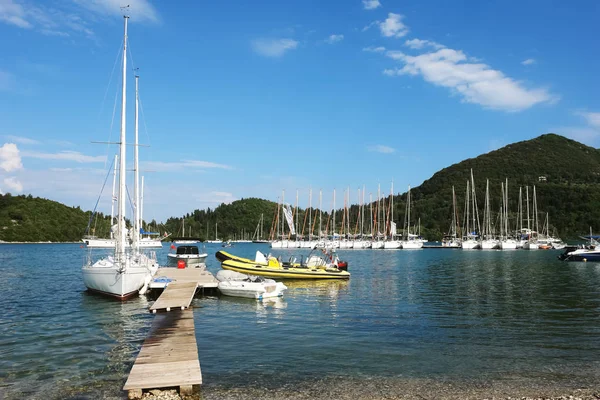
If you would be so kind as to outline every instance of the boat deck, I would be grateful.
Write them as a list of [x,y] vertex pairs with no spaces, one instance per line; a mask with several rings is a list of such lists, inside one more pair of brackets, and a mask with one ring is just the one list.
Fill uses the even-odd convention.
[[[153,278],[164,278],[171,279],[172,281],[181,283],[186,282],[195,282],[198,287],[207,288],[215,288],[218,286],[218,282],[212,273],[203,268],[185,268],[181,269],[174,267],[162,267],[157,270]],[[151,282],[150,288],[163,288],[164,285],[159,287],[153,286]]]
[[160,310],[170,311],[172,309],[179,309],[183,310],[189,308],[199,284],[195,282],[170,282],[159,297],[152,305],[149,310],[154,313]]
[[142,346],[123,389],[129,391],[128,398],[141,398],[143,389],[151,389],[179,387],[181,395],[192,394],[193,385],[202,385],[202,378],[196,341],[193,314],[192,310],[177,311],[156,315],[148,336]]

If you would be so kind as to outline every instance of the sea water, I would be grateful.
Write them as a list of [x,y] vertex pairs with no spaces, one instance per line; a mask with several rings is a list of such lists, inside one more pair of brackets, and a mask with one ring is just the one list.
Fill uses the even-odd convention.
[[[193,300],[197,342],[204,383],[203,390],[210,398],[211,391],[222,395],[241,388],[295,388],[326,380],[349,381],[348,391],[372,379],[428,381],[478,382],[501,381],[523,386],[531,382],[568,387],[594,385],[600,372],[600,264],[558,262],[555,251],[468,251],[444,249],[410,250],[339,250],[340,258],[347,260],[352,277],[347,281],[285,281],[288,288],[283,298],[261,301],[208,294]],[[127,398],[121,389],[154,317],[147,311],[152,299],[144,296],[121,302],[88,293],[82,281],[81,267],[88,252],[77,244],[1,244],[0,249],[0,398],[80,399],[85,398]],[[267,244],[242,244],[226,249],[233,254],[253,258],[256,251],[271,252]],[[215,274],[221,266],[214,256],[221,246],[207,245],[207,268]],[[271,251],[285,260],[295,254],[309,254],[301,249]],[[159,260],[166,265],[168,246],[158,251]]]

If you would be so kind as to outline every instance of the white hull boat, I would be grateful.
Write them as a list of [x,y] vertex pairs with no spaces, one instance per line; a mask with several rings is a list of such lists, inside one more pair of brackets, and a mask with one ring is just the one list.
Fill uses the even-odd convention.
[[384,242],[380,240],[377,240],[372,242],[371,247],[373,249],[383,249],[384,247]]
[[402,244],[400,241],[396,240],[389,240],[384,242],[383,243],[383,248],[386,249],[400,249],[402,248]]
[[479,242],[473,239],[466,239],[468,240],[463,240],[461,245],[462,249],[469,250],[477,249],[481,247],[480,246]]
[[[115,239],[89,238],[85,238],[81,241],[89,248],[115,248]],[[162,241],[155,239],[140,239],[139,243],[139,247],[144,249],[151,248],[162,248]],[[128,242],[125,247],[131,247]]]
[[492,239],[485,239],[487,240],[482,240],[480,244],[480,248],[483,250],[487,250],[498,249],[500,248],[500,243],[498,240]]
[[220,270],[216,276],[219,281],[218,288],[221,293],[228,296],[236,297],[249,298],[261,300],[267,298],[278,297],[283,296],[283,292],[288,288],[282,283],[256,276],[251,276],[233,271],[225,270]]
[[499,247],[503,250],[510,250],[517,249],[517,245],[518,245],[517,241],[513,239],[506,239],[501,241],[501,247]]
[[523,249],[528,250],[538,250],[539,248],[539,244],[537,241],[533,242],[534,241],[528,241],[523,245]]
[[124,263],[116,263],[112,256],[100,260],[92,264],[88,264],[82,268],[83,280],[85,285],[89,290],[121,299],[125,299],[137,293],[151,281],[153,274],[158,270],[158,265],[155,259],[150,258],[143,254],[133,257],[127,255]]
[[402,241],[402,249],[421,249],[423,246],[423,242],[420,240],[405,240],[407,241]]

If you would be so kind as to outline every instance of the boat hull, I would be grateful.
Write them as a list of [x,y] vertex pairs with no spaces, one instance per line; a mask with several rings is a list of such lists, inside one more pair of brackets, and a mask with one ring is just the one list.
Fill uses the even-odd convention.
[[276,259],[271,259],[268,264],[258,263],[254,261],[232,255],[223,251],[216,252],[216,258],[220,261],[223,269],[239,272],[245,274],[262,276],[272,278],[295,279],[349,279],[351,273],[336,268],[324,267],[299,267],[287,266],[279,263]]
[[279,297],[283,296],[283,291],[288,288],[283,283],[271,281],[272,282],[259,282],[237,281],[223,281],[218,284],[218,288],[221,293],[225,295],[234,297],[251,298],[259,300],[266,298]]
[[88,290],[101,294],[124,300],[138,293],[140,289],[144,286],[146,279],[151,276],[146,268],[129,268],[123,273],[118,272],[116,267],[110,267],[102,268],[90,266],[82,269],[84,283]]
[[421,249],[423,246],[423,242],[418,240],[408,240],[406,241],[402,241],[402,243],[401,245],[403,249],[414,249],[412,250]]
[[169,266],[177,266],[178,261],[181,260],[185,261],[187,268],[192,268],[197,267],[204,266],[208,255],[207,253],[199,254],[176,254],[170,253],[166,256],[168,256]]
[[469,239],[470,240],[463,240],[463,242],[461,244],[461,248],[467,250],[471,250],[480,248],[480,245],[478,241],[473,240]]
[[[98,238],[96,239],[82,239],[83,243],[89,248],[115,248],[115,239],[104,239]],[[143,239],[139,241],[139,248],[162,248],[162,241],[158,240],[149,240]],[[129,243],[126,243],[126,247],[130,247]]]
[[567,261],[590,262],[600,262],[600,251],[596,250],[582,249],[577,249],[577,250],[569,252],[563,257],[561,257],[562,260]]

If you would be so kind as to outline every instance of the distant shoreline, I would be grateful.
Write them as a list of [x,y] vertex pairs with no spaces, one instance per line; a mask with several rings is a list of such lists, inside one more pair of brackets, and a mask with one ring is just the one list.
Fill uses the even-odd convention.
[[83,242],[54,242],[48,241],[32,242],[28,242],[12,241],[14,242],[4,241],[0,240],[0,245],[3,244],[75,244],[79,243],[83,244]]

